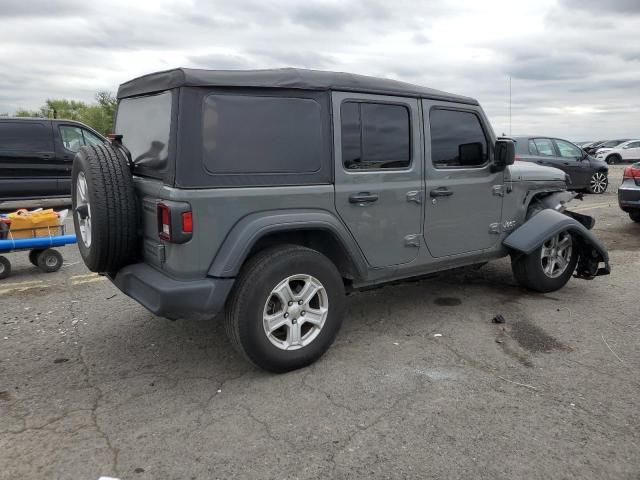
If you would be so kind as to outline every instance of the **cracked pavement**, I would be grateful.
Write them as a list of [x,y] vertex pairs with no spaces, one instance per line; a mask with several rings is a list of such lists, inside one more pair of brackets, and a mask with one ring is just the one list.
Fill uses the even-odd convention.
[[[312,478],[521,478],[640,479],[640,303],[637,298],[640,281],[640,227],[618,209],[615,192],[623,167],[612,167],[612,189],[603,196],[586,196],[577,210],[596,216],[596,233],[610,249],[613,274],[590,281],[572,279],[563,290],[544,295],[528,293],[515,285],[507,259],[492,263],[479,270],[465,270],[349,296],[346,322],[332,349],[312,367],[277,376],[253,368],[231,349],[219,319],[170,321],[156,318],[101,277],[91,275],[81,262],[75,246],[60,249],[68,263],[59,273],[42,274],[29,264],[25,253],[10,254],[15,274],[0,283],[0,479],[97,479],[103,475],[121,479]],[[503,314],[506,324],[491,323],[495,314]]]

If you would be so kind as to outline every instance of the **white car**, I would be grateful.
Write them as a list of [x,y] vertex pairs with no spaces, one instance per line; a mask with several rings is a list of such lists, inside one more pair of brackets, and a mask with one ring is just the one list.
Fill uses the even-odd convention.
[[630,162],[640,160],[640,140],[629,140],[624,142],[613,148],[603,148],[598,150],[596,154],[596,158],[605,160],[609,164],[619,163],[623,161]]

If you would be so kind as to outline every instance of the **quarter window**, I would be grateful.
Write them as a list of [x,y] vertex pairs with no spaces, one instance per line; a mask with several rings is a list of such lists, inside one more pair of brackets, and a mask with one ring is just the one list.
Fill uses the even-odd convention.
[[488,161],[488,149],[486,137],[478,116],[470,112],[442,109],[432,109],[430,115],[431,139],[431,153],[433,165],[437,168],[465,168],[482,166]]
[[341,107],[342,153],[344,167],[349,170],[374,169],[401,169],[409,167],[411,159],[409,110],[405,106],[389,104],[357,102],[344,102]]
[[539,155],[542,156],[555,156],[555,154],[551,140],[547,139],[539,139],[541,138],[533,140]]
[[536,146],[533,140],[530,139],[528,142],[528,146],[529,152],[531,155],[536,155],[538,154]]

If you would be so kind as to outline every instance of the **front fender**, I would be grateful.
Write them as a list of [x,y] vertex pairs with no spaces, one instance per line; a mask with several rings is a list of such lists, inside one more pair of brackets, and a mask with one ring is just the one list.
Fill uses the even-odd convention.
[[[513,251],[528,255],[541,246],[546,240],[563,231],[569,231],[577,241],[577,247],[580,253],[580,257],[577,269],[577,277],[591,279],[598,275],[605,275],[610,273],[609,257],[605,246],[584,225],[573,218],[552,209],[544,209],[528,220],[503,240],[503,244]],[[604,267],[600,268],[600,263],[604,263]]]

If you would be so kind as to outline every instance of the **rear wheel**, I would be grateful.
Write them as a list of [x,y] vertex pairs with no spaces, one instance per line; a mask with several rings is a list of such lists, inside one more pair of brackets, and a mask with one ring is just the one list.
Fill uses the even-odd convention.
[[228,335],[235,348],[257,367],[279,373],[301,368],[312,363],[325,353],[334,340],[342,324],[345,299],[343,282],[340,274],[333,263],[319,252],[302,246],[286,245],[263,250],[249,260],[242,270],[227,303],[226,314],[226,326]]
[[72,174],[72,200],[74,224],[78,240],[78,247],[84,262],[91,271],[100,272],[113,272],[128,264],[136,250],[137,244],[137,205],[131,173],[126,159],[111,145],[83,146],[74,159]]
[[596,172],[591,176],[588,189],[589,193],[598,194],[603,194],[607,190],[608,184],[608,176],[606,172]]
[[9,277],[11,273],[11,265],[9,260],[5,257],[4,256],[0,256],[0,280]]
[[640,222],[640,210],[633,210],[629,212],[629,215],[632,221],[636,222]]
[[37,265],[43,272],[48,273],[54,272],[60,269],[63,263],[63,258],[61,254],[56,250],[52,249],[47,249],[40,252],[37,256]]
[[610,165],[611,165],[622,162],[621,161],[621,157],[619,155],[615,154],[606,157],[605,162]]
[[37,259],[38,255],[44,250],[41,249],[33,249],[29,252],[28,256],[30,263],[34,265],[34,266],[38,266]]
[[570,233],[565,231],[558,234],[545,241],[541,246],[528,255],[523,255],[512,258],[512,268],[515,278],[521,286],[536,291],[545,293],[560,289],[568,282],[577,265],[579,254],[574,245],[573,239]]

